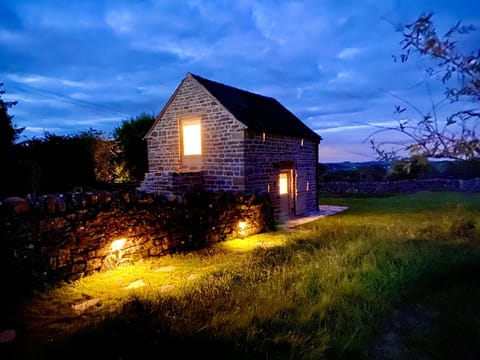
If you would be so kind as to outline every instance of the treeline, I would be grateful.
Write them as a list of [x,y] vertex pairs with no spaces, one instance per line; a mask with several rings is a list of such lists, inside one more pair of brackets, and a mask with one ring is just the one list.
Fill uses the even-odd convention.
[[0,169],[2,176],[0,191],[0,200],[6,197],[15,196],[24,197],[28,194],[39,194],[74,191],[77,187],[83,190],[90,188],[103,189],[114,184],[139,184],[148,168],[147,147],[143,137],[154,122],[154,116],[143,113],[138,116],[123,121],[119,126],[114,129],[113,136],[108,136],[102,132],[91,128],[87,130],[68,135],[58,135],[50,133],[46,133],[42,136],[19,142],[20,135],[25,129],[15,127],[12,121],[13,116],[8,114],[9,108],[15,106],[17,102],[8,102],[1,99],[3,92],[0,87]]
[[109,183],[129,181],[129,174],[121,155],[120,144],[116,141],[105,137],[101,132],[91,129],[84,132],[63,136],[46,133],[43,137],[31,139],[11,146],[8,157],[3,165],[4,171],[4,186],[0,189],[1,197],[12,196],[24,196],[28,194],[69,191],[73,191],[75,187],[97,187],[103,183]]
[[381,161],[359,162],[350,162],[319,164],[318,171],[320,182],[334,182],[338,181],[359,182],[384,181],[409,180],[439,179],[468,179],[480,177],[480,159],[448,161],[414,161],[410,160]]

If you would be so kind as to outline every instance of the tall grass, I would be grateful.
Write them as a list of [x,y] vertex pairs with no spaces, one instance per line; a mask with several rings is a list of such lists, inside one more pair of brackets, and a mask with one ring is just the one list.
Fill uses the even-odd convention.
[[[278,231],[218,244],[196,253],[173,255],[119,268],[52,289],[27,301],[21,311],[24,327],[11,351],[20,351],[23,356],[34,358],[50,357],[128,359],[146,358],[148,353],[163,354],[173,351],[177,358],[190,356],[214,358],[253,359],[313,359],[368,358],[371,346],[393,309],[456,269],[478,263],[480,256],[480,194],[438,193],[421,193],[385,198],[343,198],[322,199],[321,203],[349,206],[348,211],[303,225],[293,230]],[[86,299],[98,299],[97,303],[80,314],[72,311],[72,305]],[[132,289],[125,288],[136,280],[145,286]]]

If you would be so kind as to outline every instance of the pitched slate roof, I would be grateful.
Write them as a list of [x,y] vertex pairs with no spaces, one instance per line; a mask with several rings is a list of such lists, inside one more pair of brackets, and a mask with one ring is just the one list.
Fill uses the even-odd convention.
[[282,105],[275,99],[240,89],[207,79],[191,73],[188,73],[197,81],[212,95],[238,120],[244,124],[249,128],[261,131],[270,132],[320,141],[322,138],[307,126],[297,117]]

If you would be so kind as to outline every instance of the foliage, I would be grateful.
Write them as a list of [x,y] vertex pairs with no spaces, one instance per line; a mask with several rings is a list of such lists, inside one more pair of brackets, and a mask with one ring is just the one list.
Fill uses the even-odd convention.
[[147,146],[145,141],[143,138],[154,123],[154,116],[143,113],[136,117],[125,120],[122,122],[121,126],[115,128],[114,132],[114,136],[120,145],[122,151],[120,159],[124,161],[127,170],[126,174],[131,176],[130,180],[137,182],[143,180],[145,172],[148,172],[148,161]]
[[407,160],[403,159],[393,160],[391,165],[386,175],[386,179],[391,180],[419,179],[432,178],[438,177],[438,172],[427,159],[421,156],[413,156]]
[[352,182],[360,182],[383,181],[387,174],[387,170],[390,163],[386,162],[373,161],[371,162],[367,162],[353,163],[349,162],[341,163],[333,163],[326,165],[320,164],[322,169],[318,179],[322,182],[335,182],[339,181]]
[[89,141],[92,148],[92,153],[94,165],[95,180],[104,183],[111,183],[116,182],[119,175],[117,173],[117,168],[120,166],[117,160],[120,153],[120,149],[118,143],[110,139],[105,138],[101,132],[97,132],[93,133],[84,133],[83,136],[86,136],[86,140]]
[[471,159],[473,160],[460,161],[456,161],[446,162],[446,166],[443,172],[443,176],[449,178],[456,178],[465,179],[479,177],[480,179],[480,159]]
[[17,190],[18,184],[16,179],[19,174],[19,170],[14,151],[15,142],[24,130],[24,128],[16,128],[12,122],[13,116],[8,114],[8,109],[16,105],[17,101],[4,101],[1,97],[5,92],[1,88],[4,84],[0,83],[0,168],[2,175],[2,186],[0,189],[0,198],[6,194],[7,189]]
[[16,178],[18,183],[16,192],[22,197],[29,193],[41,193],[71,191],[76,187],[93,187],[101,183],[112,183],[115,179],[114,170],[117,165],[116,161],[119,151],[118,147],[115,142],[106,138],[102,132],[94,129],[67,135],[58,135],[46,132],[42,138],[34,138],[16,145],[14,150],[17,162],[17,169]]
[[22,157],[25,162],[26,168],[30,170],[29,177],[31,180],[31,188],[29,192],[38,193],[47,193],[65,191],[73,191],[74,187],[81,186],[92,186],[95,182],[94,163],[92,150],[92,134],[81,133],[74,135],[68,135],[64,136],[51,133],[45,133],[43,138],[35,138],[26,142],[22,143]]
[[[478,271],[480,249],[479,194],[423,193],[414,195],[387,198],[325,199],[326,203],[349,206],[349,210],[340,215],[323,218],[289,232],[281,231],[261,234],[242,240],[221,243],[201,251],[162,257],[91,276],[38,295],[24,304],[20,314],[33,339],[43,338],[49,341],[28,344],[27,336],[13,347],[18,358],[86,358],[95,347],[97,356],[107,358],[133,358],[146,357],[148,353],[171,352],[182,358],[192,356],[214,358],[257,359],[374,359],[370,350],[393,310],[411,301],[415,303],[428,290],[443,289],[445,284],[462,284],[469,273],[472,279]],[[441,297],[437,301],[444,301],[442,314],[453,323],[462,324],[461,331],[435,334],[435,342],[428,347],[430,358],[450,358],[458,355],[459,338],[469,339],[460,346],[476,344],[478,336],[468,337],[478,331],[478,324],[472,321],[472,309],[478,309],[479,290],[470,288],[460,303],[470,296],[468,310],[457,306],[455,296]],[[72,312],[72,305],[89,299],[100,299],[98,303],[79,315]],[[144,287],[133,289],[128,286],[143,279]]]
[[[401,43],[403,52],[399,58],[402,63],[407,61],[414,54],[432,61],[435,67],[426,68],[426,80],[433,78],[439,80],[445,88],[445,98],[437,103],[432,103],[430,112],[424,113],[410,102],[403,100],[407,106],[396,105],[394,114],[398,122],[398,126],[381,128],[370,135],[372,147],[380,159],[392,160],[404,157],[405,153],[416,158],[444,158],[460,160],[480,159],[480,142],[476,133],[480,120],[480,111],[478,106],[480,98],[480,49],[469,53],[463,53],[459,45],[459,36],[468,34],[474,30],[473,26],[462,25],[460,21],[446,32],[443,36],[439,36],[432,20],[433,13],[421,15],[415,22],[405,25],[402,30],[403,39]],[[371,137],[383,131],[391,131],[399,133],[405,136],[407,145],[403,143],[385,142],[378,143]],[[444,116],[440,112],[441,105],[449,105],[449,114]],[[418,115],[413,117],[408,115],[407,108],[412,110]],[[385,148],[391,145],[391,149]]]
[[[8,114],[8,109],[16,105],[18,101],[4,101],[1,97],[6,92],[0,89],[0,147],[0,151],[6,151],[9,147],[13,145],[14,141],[17,140],[21,133],[23,132],[24,128],[16,128],[12,123],[13,116]],[[0,83],[0,88],[4,85]]]

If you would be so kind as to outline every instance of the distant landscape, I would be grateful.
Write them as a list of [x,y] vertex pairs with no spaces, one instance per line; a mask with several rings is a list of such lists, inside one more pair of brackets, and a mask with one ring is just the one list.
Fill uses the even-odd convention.
[[379,161],[355,162],[346,161],[342,162],[322,163],[319,164],[319,180],[324,182],[333,181],[390,181],[408,179],[431,179],[436,178],[467,179],[480,177],[480,161],[476,160],[472,161],[462,161],[441,160],[437,161],[430,161],[423,164],[398,161],[399,162]]

